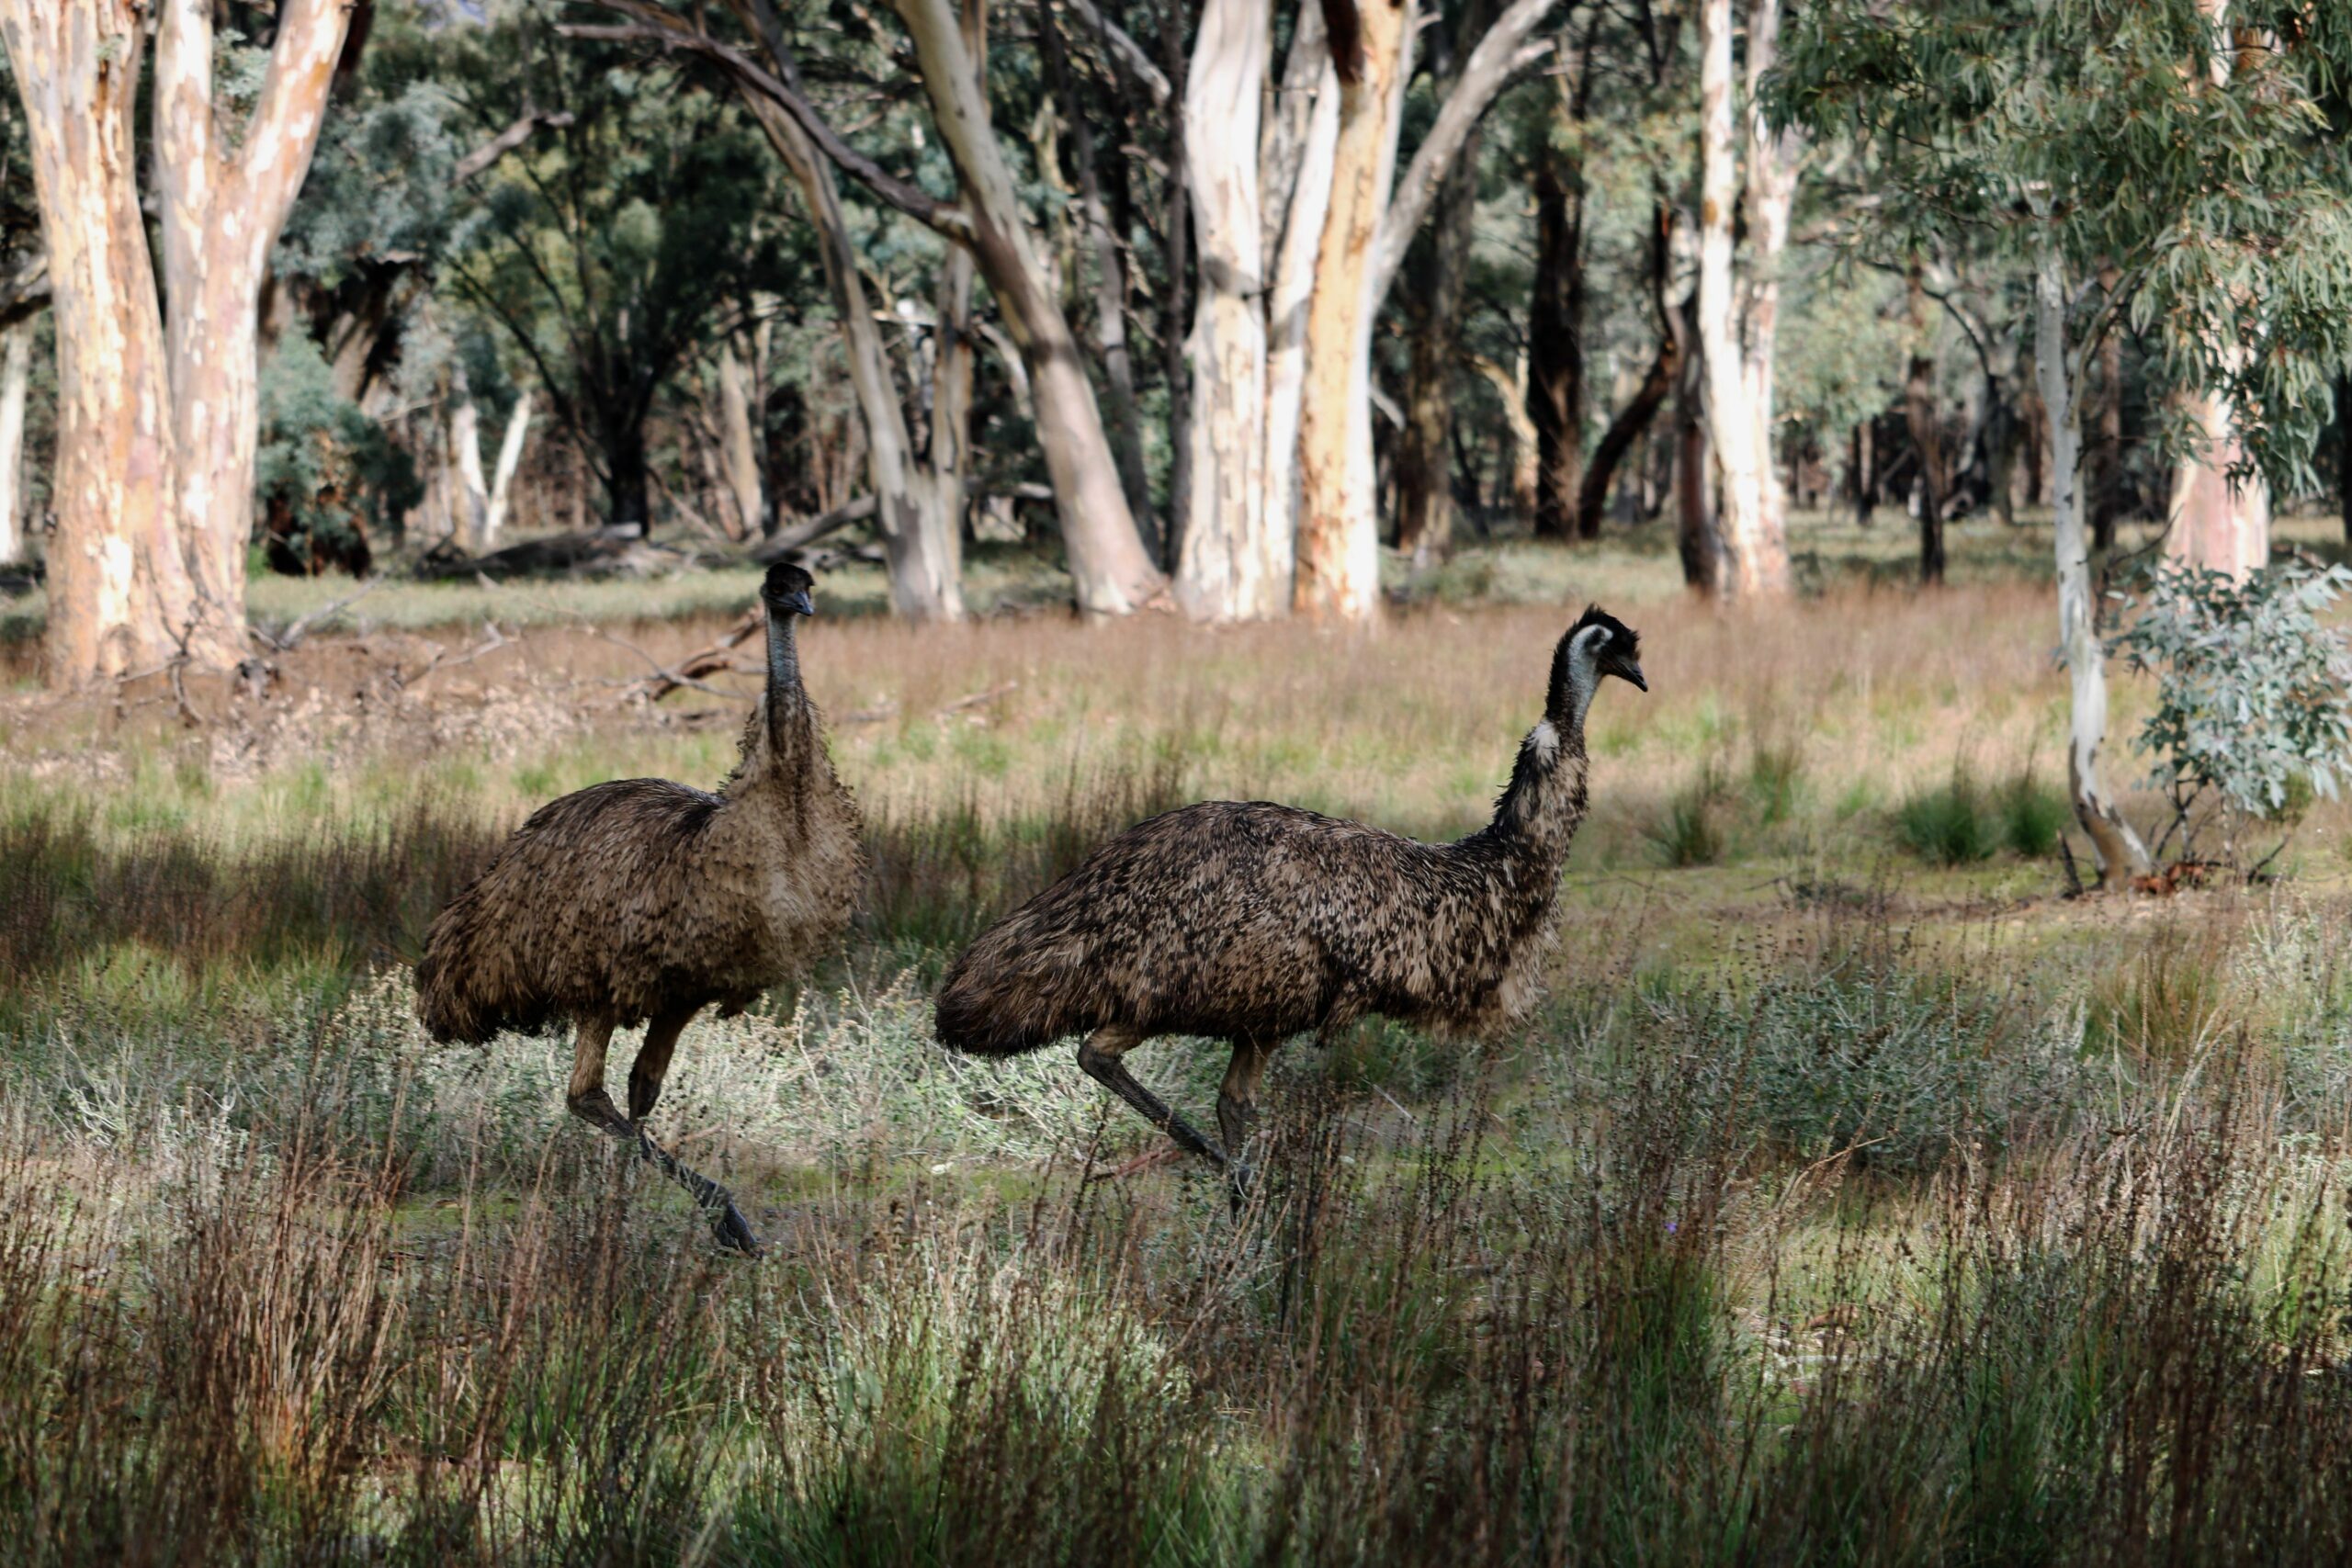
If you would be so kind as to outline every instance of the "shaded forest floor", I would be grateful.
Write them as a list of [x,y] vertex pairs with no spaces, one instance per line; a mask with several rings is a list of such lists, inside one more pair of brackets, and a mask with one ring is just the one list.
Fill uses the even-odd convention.
[[[673,1145],[733,1184],[774,1251],[753,1265],[712,1253],[683,1201],[562,1114],[562,1040],[437,1048],[412,1022],[406,967],[433,913],[533,804],[605,777],[723,775],[756,677],[723,671],[652,701],[648,676],[717,641],[751,599],[751,571],[557,590],[387,584],[281,655],[268,690],[138,682],[117,702],[53,704],[21,685],[0,706],[0,1506],[27,1560],[799,1562],[2261,1561],[2341,1556],[2352,1536],[2352,1285],[2343,1199],[2352,1170],[2352,809],[2304,807],[2273,884],[2128,900],[2064,900],[2063,706],[2041,529],[1956,528],[1952,587],[1924,596],[1900,583],[1911,537],[1894,516],[1868,534],[1815,519],[1797,535],[1813,595],[1790,608],[1724,615],[1684,602],[1660,542],[1466,550],[1374,637],[1007,614],[917,633],[857,611],[879,585],[829,577],[804,652],[842,773],[866,806],[877,866],[847,953],[800,990],[689,1032],[658,1122]],[[995,1067],[932,1046],[926,992],[956,944],[1127,821],[1188,798],[1267,795],[1438,837],[1479,822],[1538,704],[1551,639],[1588,597],[1641,628],[1652,694],[1609,689],[1593,712],[1594,810],[1574,853],[1548,1000],[1521,1035],[1470,1048],[1379,1024],[1277,1058],[1265,1181],[1238,1224],[1214,1181],[1181,1166],[1091,1182],[1149,1142],[1058,1050]],[[1205,1114],[1222,1053],[1163,1041],[1135,1058],[1148,1082]],[[281,629],[351,586],[257,582],[255,619]],[[984,604],[1043,602],[1050,574],[1012,558],[979,563]],[[2141,707],[2118,687],[2118,767]]]

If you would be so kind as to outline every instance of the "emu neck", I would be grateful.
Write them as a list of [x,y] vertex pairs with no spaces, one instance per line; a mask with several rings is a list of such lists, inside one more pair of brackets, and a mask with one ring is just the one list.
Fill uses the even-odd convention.
[[809,745],[812,718],[798,669],[794,615],[772,609],[767,614],[767,689],[761,707],[747,729],[738,779],[747,784],[756,782],[760,775],[796,772]]
[[1491,845],[1555,868],[1564,859],[1586,811],[1588,767],[1582,724],[1565,728],[1548,716],[1524,740],[1490,825],[1478,836]]

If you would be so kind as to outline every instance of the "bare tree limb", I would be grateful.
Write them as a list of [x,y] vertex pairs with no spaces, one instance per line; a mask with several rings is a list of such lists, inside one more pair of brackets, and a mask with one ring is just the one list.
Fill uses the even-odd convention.
[[1530,42],[1529,36],[1552,10],[1557,0],[1514,0],[1475,46],[1409,166],[1398,179],[1376,236],[1370,289],[1371,308],[1376,311],[1394,280],[1413,238],[1426,216],[1447,171],[1493,99],[1520,73],[1552,54],[1550,40]]
[[635,19],[636,27],[559,24],[556,30],[564,37],[651,43],[665,49],[687,49],[717,62],[746,88],[779,105],[828,158],[896,209],[960,243],[971,238],[972,223],[962,207],[938,199],[885,170],[845,142],[798,92],[736,49],[695,28],[647,0],[594,0],[598,6]]
[[558,129],[572,124],[575,116],[567,111],[545,112],[527,107],[513,123],[457,161],[452,170],[454,181],[463,183],[483,173],[509,152],[517,149],[540,128]]
[[855,498],[845,504],[782,529],[757,547],[752,558],[763,563],[772,563],[850,524],[873,517],[876,513],[876,500],[871,494]]
[[1143,48],[1130,36],[1104,16],[1091,0],[1069,0],[1072,9],[1102,41],[1116,62],[1149,92],[1156,106],[1165,106],[1173,95],[1170,81]]

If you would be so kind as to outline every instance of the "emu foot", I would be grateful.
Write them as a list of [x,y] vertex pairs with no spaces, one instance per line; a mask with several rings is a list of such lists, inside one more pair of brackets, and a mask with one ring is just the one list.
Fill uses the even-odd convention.
[[722,1247],[755,1258],[762,1254],[759,1241],[726,1189],[682,1163],[652,1139],[640,1124],[631,1124],[630,1131],[641,1156],[686,1190],[711,1219],[714,1237]]
[[748,1258],[762,1257],[763,1249],[745,1219],[730,1200],[722,1198],[713,1222],[714,1237],[722,1248],[738,1253]]
[[1231,1213],[1238,1222],[1248,1209],[1256,1183],[1256,1167],[1237,1159],[1229,1165],[1227,1173]]

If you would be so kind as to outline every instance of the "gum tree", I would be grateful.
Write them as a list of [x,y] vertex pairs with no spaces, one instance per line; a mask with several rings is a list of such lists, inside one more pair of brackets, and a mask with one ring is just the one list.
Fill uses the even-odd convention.
[[[61,396],[45,664],[51,684],[69,687],[140,671],[180,657],[207,667],[235,663],[246,651],[243,596],[256,454],[260,294],[273,246],[308,170],[352,11],[342,0],[288,0],[273,10],[227,6],[267,39],[261,46],[217,39],[209,0],[0,0],[0,31],[25,113],[54,313]],[[154,43],[146,144],[133,134],[149,36]]]
[[[2061,640],[2071,685],[2069,773],[2075,814],[2096,848],[2102,886],[2117,889],[2148,869],[2148,852],[2118,807],[2101,766],[2109,711],[2086,528],[2082,395],[2097,354],[2127,328],[2148,341],[2153,369],[2177,409],[2199,398],[2226,403],[2235,427],[2234,478],[2290,481],[2307,473],[2352,326],[2352,207],[2345,149],[2330,140],[2316,101],[2352,60],[2352,14],[2290,0],[2238,6],[2222,27],[2206,0],[1822,0],[1800,12],[1770,96],[1775,116],[1866,141],[1883,163],[1884,222],[1899,231],[1984,237],[2018,255],[2033,274],[2034,370],[2048,424]],[[2211,455],[2177,417],[2159,434],[2170,456]]]

